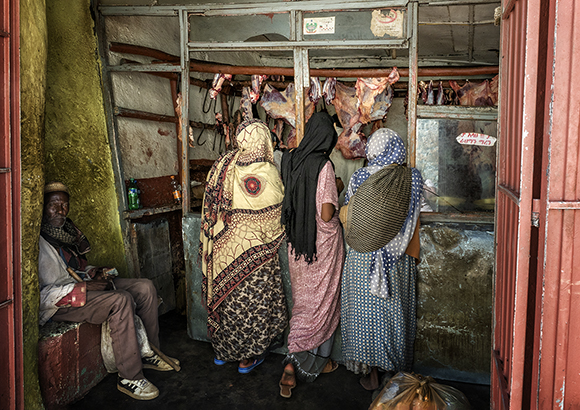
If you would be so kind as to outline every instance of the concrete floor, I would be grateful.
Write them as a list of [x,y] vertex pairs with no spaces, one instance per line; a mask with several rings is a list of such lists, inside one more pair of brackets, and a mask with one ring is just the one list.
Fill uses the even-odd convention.
[[[109,375],[81,400],[69,406],[70,409],[94,410],[111,409],[165,409],[178,410],[183,409],[210,410],[261,410],[272,409],[291,410],[338,409],[367,410],[372,401],[372,392],[365,391],[358,383],[360,377],[340,366],[334,373],[321,375],[314,383],[303,383],[299,381],[290,399],[280,398],[278,383],[283,368],[281,355],[271,354],[262,364],[249,374],[242,375],[237,372],[237,364],[231,363],[217,367],[213,362],[214,353],[209,343],[196,341],[188,337],[186,329],[187,319],[172,311],[160,317],[161,342],[164,353],[180,360],[182,368],[180,372],[158,372],[145,369],[145,376],[160,389],[160,396],[152,401],[144,402],[134,400],[115,389],[117,375]],[[485,386],[445,381],[439,381],[457,388],[467,396],[474,410],[489,409],[489,386]]]

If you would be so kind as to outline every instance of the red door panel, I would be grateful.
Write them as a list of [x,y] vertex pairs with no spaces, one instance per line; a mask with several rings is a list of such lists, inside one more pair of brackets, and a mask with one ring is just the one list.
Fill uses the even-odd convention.
[[0,0],[0,174],[0,381],[0,409],[24,409],[23,400],[22,353],[22,339],[20,263],[20,132],[19,97],[19,28],[18,1]]

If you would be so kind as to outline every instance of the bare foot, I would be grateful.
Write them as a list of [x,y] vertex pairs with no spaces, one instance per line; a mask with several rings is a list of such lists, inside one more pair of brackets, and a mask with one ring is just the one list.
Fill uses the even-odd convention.
[[240,360],[239,367],[241,368],[245,368],[250,366],[254,364],[255,359],[251,358],[253,359],[245,359],[241,361]]
[[280,395],[285,398],[291,398],[291,390],[296,386],[296,382],[293,365],[290,363],[285,366],[282,377],[279,383],[280,389]]
[[378,375],[378,371],[377,367],[373,367],[369,375],[366,376],[360,379],[360,383],[362,387],[366,390],[370,391],[378,389],[379,385]]
[[338,368],[338,363],[337,363],[331,359],[330,358],[321,372],[323,374],[330,373],[334,371]]
[[284,385],[295,386],[296,382],[293,364],[289,363],[285,366],[284,370],[280,383]]

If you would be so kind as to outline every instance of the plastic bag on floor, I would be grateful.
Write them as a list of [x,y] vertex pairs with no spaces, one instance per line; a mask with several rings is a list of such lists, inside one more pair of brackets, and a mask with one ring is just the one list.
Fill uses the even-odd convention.
[[[109,321],[107,320],[102,324],[101,335],[101,353],[105,367],[109,373],[114,373],[118,372],[115,361],[115,358],[112,346],[112,340],[110,333]],[[153,355],[154,353],[149,344],[148,339],[144,325],[140,317],[134,314],[135,328],[137,335],[137,339],[140,349],[141,357],[148,357]]]
[[437,383],[433,378],[409,373],[400,372],[391,378],[371,405],[369,410],[471,410],[470,405],[465,395],[453,387]]

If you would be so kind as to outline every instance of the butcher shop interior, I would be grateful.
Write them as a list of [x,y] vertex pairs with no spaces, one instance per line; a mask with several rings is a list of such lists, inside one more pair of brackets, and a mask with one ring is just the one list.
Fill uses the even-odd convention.
[[[413,371],[447,383],[463,383],[489,390],[491,358],[496,165],[500,28],[496,10],[501,3],[492,0],[346,1],[319,0],[204,3],[200,1],[177,1],[103,0],[92,5],[110,149],[129,276],[151,278],[164,302],[159,313],[180,314],[190,340],[207,343],[206,313],[200,291],[202,276],[198,261],[201,204],[207,175],[218,156],[233,148],[233,136],[237,126],[246,119],[259,118],[269,126],[277,150],[297,147],[304,136],[304,126],[314,112],[325,111],[333,117],[339,139],[331,155],[336,174],[346,185],[354,171],[365,165],[365,141],[377,129],[387,127],[399,133],[407,149],[407,164],[421,171],[424,191],[420,217],[421,258],[417,275],[417,332],[414,349]],[[336,334],[332,357],[341,363],[340,332]],[[285,285],[289,287],[287,260],[280,259]],[[137,203],[126,194],[135,183],[139,193]],[[371,402],[371,395],[357,408],[365,408]],[[277,390],[277,379],[273,376],[273,391]]]

